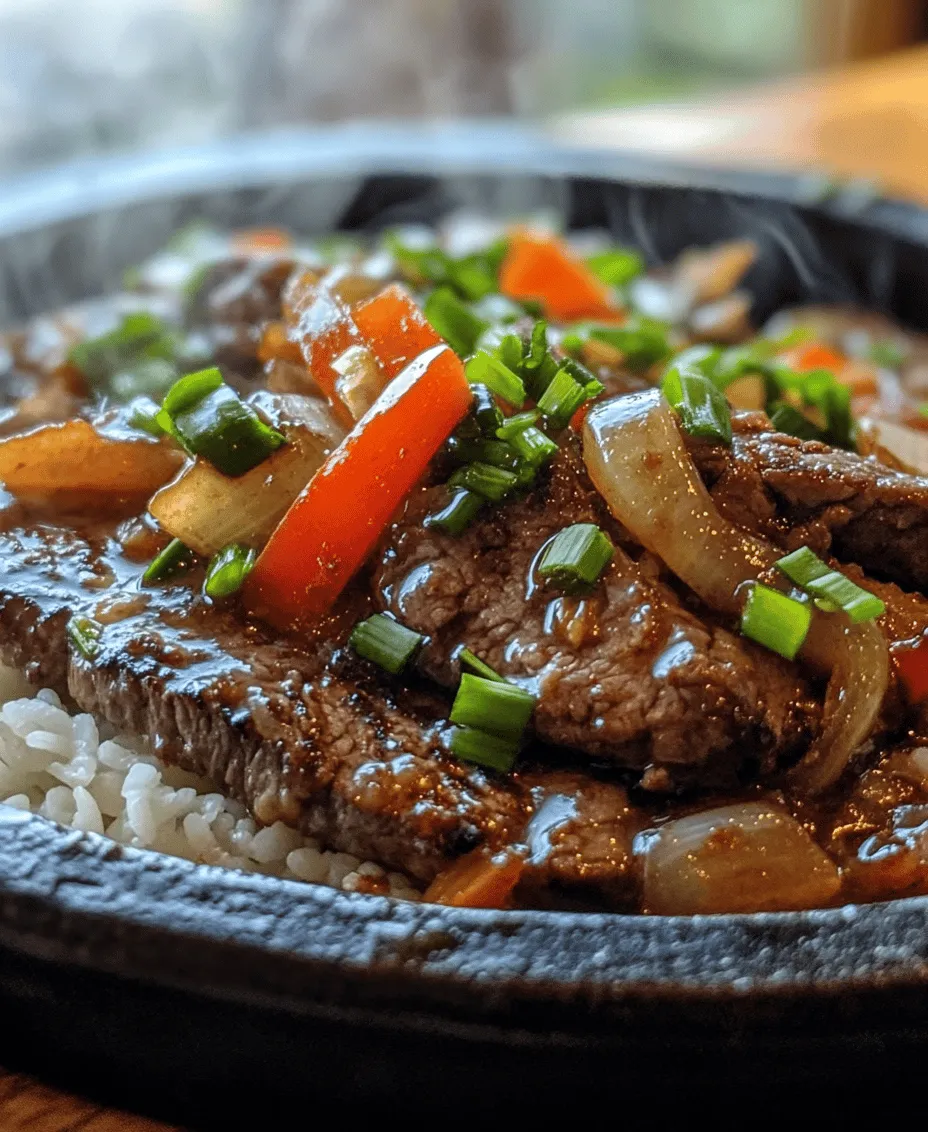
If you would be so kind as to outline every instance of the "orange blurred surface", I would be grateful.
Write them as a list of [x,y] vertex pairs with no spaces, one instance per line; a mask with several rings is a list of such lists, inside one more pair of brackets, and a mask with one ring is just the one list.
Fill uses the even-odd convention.
[[886,195],[902,195],[928,204],[928,46],[922,46],[832,72],[826,72],[683,104],[640,107],[562,117],[555,125],[556,134],[574,144],[620,148],[710,165],[726,164],[754,168],[812,169],[840,177],[873,179]]

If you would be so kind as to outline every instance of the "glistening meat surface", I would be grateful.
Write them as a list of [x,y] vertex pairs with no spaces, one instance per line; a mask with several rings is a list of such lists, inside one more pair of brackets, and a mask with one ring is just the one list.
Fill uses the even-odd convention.
[[[523,882],[538,893],[553,885],[584,890],[588,899],[628,900],[634,888],[630,846],[633,829],[625,789],[578,772],[532,770],[503,780],[448,757],[442,742],[446,711],[445,701],[432,693],[389,686],[366,663],[351,659],[337,644],[277,639],[200,597],[195,586],[138,588],[143,566],[123,554],[116,524],[60,525],[36,521],[13,507],[4,512],[0,548],[0,648],[4,662],[23,666],[34,681],[52,686],[119,728],[149,736],[160,758],[209,777],[266,823],[280,818],[333,847],[400,868],[425,884],[462,854],[476,848],[527,844],[531,862]],[[67,648],[66,623],[73,613],[96,617],[104,626],[101,651],[90,662]]]
[[815,730],[818,713],[808,686],[795,667],[716,624],[690,607],[649,558],[637,560],[619,545],[614,561],[586,602],[561,597],[538,583],[532,570],[547,541],[569,523],[592,522],[611,530],[617,542],[624,539],[587,477],[577,452],[565,444],[546,482],[524,500],[508,501],[457,539],[423,527],[424,518],[441,503],[441,489],[424,489],[412,498],[388,538],[373,588],[382,606],[430,639],[420,659],[426,674],[449,686],[457,681],[456,652],[464,645],[512,681],[524,684],[539,696],[533,722],[541,738],[582,751],[589,758],[640,770],[647,788],[661,790],[683,783],[706,785],[730,782],[741,772],[765,773],[796,755]]

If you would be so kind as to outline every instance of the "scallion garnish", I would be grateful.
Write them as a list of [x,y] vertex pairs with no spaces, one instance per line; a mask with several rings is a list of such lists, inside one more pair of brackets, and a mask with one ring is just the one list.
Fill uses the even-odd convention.
[[85,659],[92,660],[99,651],[103,628],[101,624],[90,618],[75,615],[71,617],[67,624],[66,629],[68,637],[74,646]]
[[812,619],[811,604],[799,601],[760,583],[751,586],[742,614],[740,631],[747,637],[790,660],[794,659],[806,638]]
[[503,400],[517,408],[521,408],[525,402],[526,392],[522,379],[497,357],[480,349],[467,363],[465,372],[469,382],[483,384]]
[[470,650],[464,646],[458,654],[458,659],[461,666],[468,669],[474,674],[488,680],[499,682],[507,682],[499,674]]
[[767,409],[772,424],[777,431],[801,439],[821,439],[823,434],[821,430],[807,417],[793,406],[785,402],[775,402]]
[[558,450],[558,444],[539,429],[531,426],[512,436],[510,443],[514,451],[535,470],[551,459]]
[[509,682],[488,679],[465,672],[462,677],[449,717],[452,723],[482,731],[513,743],[519,743],[535,707],[536,697]]
[[423,641],[424,637],[384,614],[375,614],[369,618],[357,624],[350,635],[348,645],[359,655],[394,675],[401,672]]
[[465,727],[457,727],[453,729],[450,745],[451,752],[463,760],[505,773],[513,769],[519,753],[519,745],[477,729]]
[[[179,351],[179,341],[176,333],[158,318],[147,312],[134,312],[125,316],[117,328],[101,336],[83,341],[70,350],[67,360],[81,371],[91,386],[120,399],[128,399],[140,392],[159,394],[176,378],[175,359]],[[123,379],[114,386],[116,377]],[[134,373],[138,380],[130,380]]]
[[461,489],[454,492],[448,504],[441,510],[428,516],[425,520],[426,527],[435,527],[447,534],[457,537],[473,522],[486,501],[485,497],[469,490]]
[[640,254],[630,249],[617,247],[607,251],[595,254],[587,258],[586,262],[590,269],[608,286],[623,287],[644,271],[644,262]]
[[449,442],[449,451],[459,463],[481,462],[514,471],[518,468],[521,458],[519,452],[513,444],[501,440],[482,437],[475,438],[465,437],[453,437]]
[[211,598],[218,599],[230,596],[239,590],[253,567],[257,557],[256,550],[237,544],[230,544],[213,556],[207,568],[204,584],[204,593]]
[[456,471],[449,480],[450,487],[460,487],[476,493],[493,502],[499,502],[518,485],[518,478],[514,473],[482,462],[474,462]]
[[776,565],[790,580],[822,602],[826,602],[842,610],[855,624],[878,617],[886,610],[881,598],[858,586],[843,574],[831,568],[806,546],[776,561]]
[[225,384],[218,369],[214,367],[181,378],[166,395],[158,420],[192,455],[201,456],[226,476],[240,476],[260,463],[285,442],[283,435],[263,421],[252,407],[242,400],[232,388]]
[[536,424],[542,414],[536,409],[532,409],[506,418],[496,430],[496,435],[499,439],[510,441],[519,433]]
[[196,560],[196,554],[179,539],[175,538],[154,558],[142,575],[142,584],[166,580],[190,569]]
[[692,369],[682,369],[674,365],[665,374],[661,387],[664,395],[679,417],[683,429],[692,436],[708,438],[730,445],[732,440],[732,429],[730,408],[724,395],[710,379]]
[[156,402],[145,396],[137,398],[129,404],[126,418],[129,426],[154,436],[160,437],[165,433],[158,418],[160,410]]
[[551,422],[553,428],[565,428],[576,411],[587,399],[584,387],[575,380],[566,368],[560,368],[537,401],[538,408]]
[[604,342],[622,353],[624,364],[634,371],[643,371],[656,363],[664,360],[670,355],[669,328],[667,324],[640,314],[621,326],[593,325],[585,329],[579,328],[575,333],[581,342],[588,338]]
[[459,356],[468,357],[473,353],[478,340],[490,324],[481,318],[446,285],[432,292],[424,303],[423,312],[427,320]]
[[474,400],[472,415],[480,431],[491,436],[496,433],[497,428],[503,424],[504,418],[491,392],[486,386],[479,383],[472,383],[471,388]]
[[608,535],[593,523],[581,523],[569,526],[560,531],[545,549],[537,569],[538,575],[547,582],[568,593],[581,592],[596,582],[614,555],[614,546]]

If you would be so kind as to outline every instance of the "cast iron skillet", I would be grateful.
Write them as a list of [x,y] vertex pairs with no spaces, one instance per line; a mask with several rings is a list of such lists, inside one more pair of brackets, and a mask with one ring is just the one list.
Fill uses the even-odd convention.
[[[437,1114],[515,1103],[548,1109],[566,1098],[613,1100],[620,1089],[653,1090],[662,1109],[674,1098],[763,1090],[771,1083],[844,1092],[921,1073],[920,1042],[928,1029],[928,898],[804,913],[677,918],[438,909],[202,867],[61,829],[39,818],[0,809],[0,1057],[123,1103],[206,1123],[241,1120],[298,1097],[309,1121],[314,1097],[357,1104],[433,1105]],[[789,301],[850,300],[890,311],[912,325],[928,328],[928,216],[913,206],[869,199],[854,188],[826,196],[810,179],[657,168],[633,159],[566,152],[523,132],[493,124],[428,132],[395,127],[265,135],[206,149],[88,163],[28,178],[0,190],[0,316],[9,321],[118,284],[119,271],[159,247],[177,226],[196,216],[230,226],[280,222],[308,232],[435,218],[462,201],[492,210],[556,206],[573,226],[606,226],[659,261],[689,246],[750,233],[764,252],[750,279],[759,319]]]

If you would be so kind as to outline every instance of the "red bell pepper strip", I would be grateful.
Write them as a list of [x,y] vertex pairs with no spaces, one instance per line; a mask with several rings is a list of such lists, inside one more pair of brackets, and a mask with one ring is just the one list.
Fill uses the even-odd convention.
[[500,270],[500,292],[514,299],[540,301],[546,315],[555,320],[567,322],[587,318],[613,319],[624,317],[623,313],[611,303],[609,290],[581,259],[576,258],[560,240],[525,232],[517,232],[512,235],[508,251]]
[[473,403],[461,360],[443,343],[418,357],[393,380],[353,430],[331,454],[287,512],[260,555],[245,587],[248,609],[280,628],[290,628],[327,611],[364,561],[401,502],[424,473],[430,461]]
[[421,310],[407,291],[398,284],[391,284],[376,296],[360,304],[353,312],[354,322],[359,332],[376,357],[388,381],[393,378],[421,353],[443,343],[442,339],[426,320]]
[[928,698],[928,635],[916,643],[904,642],[893,647],[892,656],[900,679],[906,690],[910,703],[917,704]]
[[847,361],[846,357],[831,347],[823,344],[814,342],[788,349],[780,356],[790,367],[798,372],[807,372],[818,369],[825,369],[838,373],[845,365]]

